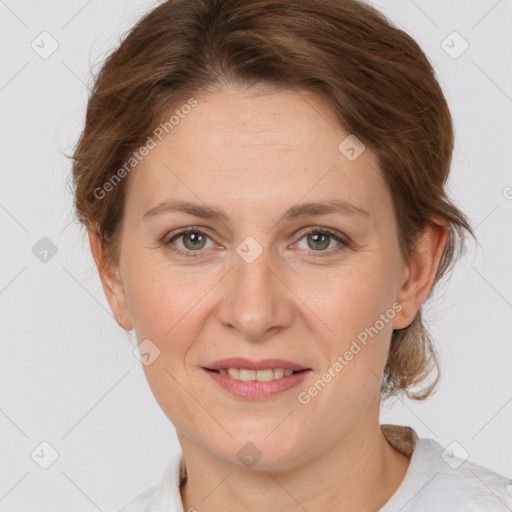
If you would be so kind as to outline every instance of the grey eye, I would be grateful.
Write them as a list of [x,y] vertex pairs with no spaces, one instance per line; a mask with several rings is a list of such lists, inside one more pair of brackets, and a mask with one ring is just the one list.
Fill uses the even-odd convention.
[[[313,231],[303,236],[299,241],[299,248],[316,251],[323,251],[329,248],[332,248],[331,242],[335,242],[340,243],[333,234],[321,232],[322,231]],[[306,238],[307,247],[300,247],[300,242]]]
[[175,241],[182,240],[182,242],[174,244],[179,248],[188,251],[197,251],[205,248],[207,241],[209,238],[206,234],[200,231],[190,231],[183,233],[179,233],[169,240],[168,244],[175,243]]

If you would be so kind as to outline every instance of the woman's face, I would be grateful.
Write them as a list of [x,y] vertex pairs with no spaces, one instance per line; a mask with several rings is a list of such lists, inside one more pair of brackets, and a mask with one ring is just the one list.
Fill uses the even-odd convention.
[[[165,135],[131,173],[128,184],[118,274],[122,284],[111,303],[126,328],[133,327],[146,355],[144,371],[158,403],[177,429],[180,440],[237,465],[247,464],[247,456],[261,457],[258,468],[288,468],[326,452],[351,432],[373,429],[378,425],[379,392],[393,328],[408,326],[419,305],[406,303],[408,270],[400,256],[391,196],[378,170],[376,159],[368,147],[362,152],[339,126],[324,101],[309,93],[275,92],[254,97],[240,89],[197,98],[197,105]],[[206,370],[225,358],[244,358],[257,363],[265,359],[281,359],[309,370],[268,383],[244,382]],[[161,206],[171,202],[191,203],[197,210],[212,209],[218,214],[204,216]],[[339,210],[320,212],[327,204],[340,203]],[[273,372],[261,372],[259,378],[273,378]],[[268,362],[269,369],[289,366]],[[244,369],[250,364],[234,363],[228,365]],[[242,372],[243,378],[253,379],[257,374]],[[184,228],[193,228],[193,233],[178,234]],[[296,384],[286,390],[283,381]],[[319,205],[304,209],[305,203]]]

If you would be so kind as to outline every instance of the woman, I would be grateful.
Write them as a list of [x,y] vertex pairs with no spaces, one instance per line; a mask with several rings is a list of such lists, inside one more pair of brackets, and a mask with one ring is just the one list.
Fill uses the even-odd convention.
[[75,152],[73,173],[78,217],[86,227],[107,299],[121,327],[135,330],[144,371],[156,400],[175,427],[182,452],[171,461],[160,482],[132,500],[122,511],[287,511],[506,510],[512,507],[512,480],[454,456],[433,440],[422,439],[409,427],[378,424],[380,400],[401,393],[420,400],[432,393],[438,378],[436,352],[422,318],[421,306],[456,260],[466,234],[473,234],[466,218],[445,194],[453,146],[453,130],[448,106],[428,60],[415,41],[371,7],[355,0],[168,0],[143,17],[103,66],[89,101],[85,127]]

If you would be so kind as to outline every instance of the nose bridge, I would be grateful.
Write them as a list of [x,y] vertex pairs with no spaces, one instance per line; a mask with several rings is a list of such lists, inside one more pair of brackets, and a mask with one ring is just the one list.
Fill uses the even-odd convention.
[[224,325],[235,327],[245,337],[254,339],[263,337],[269,330],[285,326],[291,321],[292,313],[285,288],[276,276],[270,250],[264,249],[255,239],[247,238],[237,248],[233,255],[233,269],[229,275],[230,280],[221,309],[220,319]]
[[[273,281],[275,278],[271,270],[272,261],[268,249],[253,259],[246,259],[244,255],[240,256],[239,252],[242,252],[242,244],[237,250],[238,255],[234,259],[234,278],[238,296],[243,295],[247,295],[246,299],[254,298],[256,300],[265,299],[265,303],[269,303],[268,299],[272,296],[271,292],[274,286]],[[251,255],[253,249],[251,248],[247,255]],[[267,294],[270,297],[262,297]]]

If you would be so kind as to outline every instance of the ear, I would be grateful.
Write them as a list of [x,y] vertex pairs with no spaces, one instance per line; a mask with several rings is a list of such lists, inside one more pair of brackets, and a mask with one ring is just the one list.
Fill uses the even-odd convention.
[[419,309],[430,293],[448,238],[448,229],[445,221],[437,217],[430,218],[434,224],[427,224],[420,233],[409,261],[404,265],[402,284],[396,299],[403,307],[393,320],[393,329],[402,329],[408,327],[413,321]]
[[90,248],[97,267],[104,292],[114,316],[117,321],[124,329],[129,330],[133,328],[133,324],[129,312],[126,299],[124,287],[120,279],[118,266],[111,263],[106,263],[103,244],[96,228],[88,228],[88,233]]

